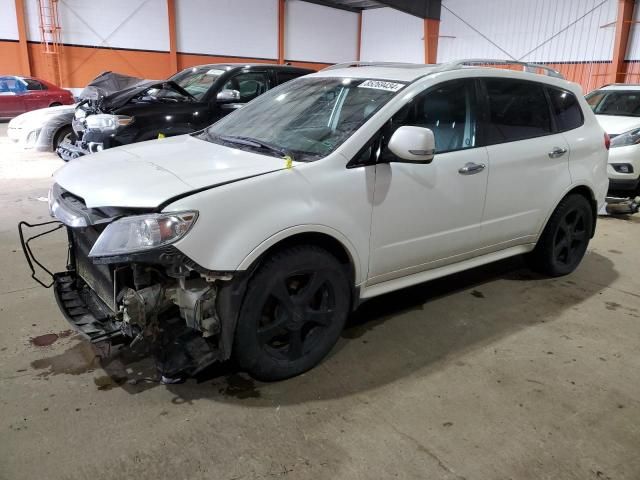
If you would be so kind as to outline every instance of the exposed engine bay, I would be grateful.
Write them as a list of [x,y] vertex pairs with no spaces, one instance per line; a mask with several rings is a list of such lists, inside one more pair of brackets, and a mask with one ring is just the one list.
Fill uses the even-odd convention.
[[[155,356],[159,373],[165,378],[177,378],[183,375],[193,375],[214,362],[230,358],[235,316],[227,314],[223,325],[221,310],[231,311],[220,297],[222,292],[232,286],[232,275],[205,271],[171,245],[149,251],[118,256],[90,258],[89,254],[100,235],[112,221],[135,212],[119,208],[87,209],[81,200],[55,185],[52,191],[57,206],[64,201],[64,214],[58,206],[57,218],[62,219],[67,231],[69,250],[66,272],[52,274],[56,301],[67,319],[73,327],[93,343],[127,344],[131,347],[144,341]],[[22,234],[24,226],[31,227],[36,225],[21,224],[20,231],[24,251],[33,273],[34,262],[48,272],[34,257],[29,243],[35,236],[25,241]]]

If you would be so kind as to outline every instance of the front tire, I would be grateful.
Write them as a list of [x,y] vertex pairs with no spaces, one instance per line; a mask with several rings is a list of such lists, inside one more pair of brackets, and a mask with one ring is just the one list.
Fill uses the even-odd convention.
[[75,133],[70,125],[65,125],[58,130],[54,136],[53,143],[53,147],[54,153],[62,143],[68,142],[71,143],[75,142],[76,138]]
[[234,355],[240,367],[259,380],[272,381],[284,379],[303,373],[318,364],[329,352],[337,341],[346,321],[350,307],[350,285],[345,269],[334,256],[322,248],[314,246],[299,246],[280,251],[267,258],[250,280],[240,313],[234,341]]
[[556,208],[549,220],[534,250],[527,258],[530,267],[534,270],[552,277],[566,275],[574,271],[580,263],[585,253],[594,228],[594,220],[593,213],[590,203],[584,196],[577,194],[570,194],[563,199]]

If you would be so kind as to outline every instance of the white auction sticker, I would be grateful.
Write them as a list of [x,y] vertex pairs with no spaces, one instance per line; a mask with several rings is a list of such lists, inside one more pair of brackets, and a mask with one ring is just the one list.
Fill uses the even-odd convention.
[[376,80],[367,80],[357,86],[360,88],[368,88],[396,92],[405,86],[404,84],[393,82],[384,81]]

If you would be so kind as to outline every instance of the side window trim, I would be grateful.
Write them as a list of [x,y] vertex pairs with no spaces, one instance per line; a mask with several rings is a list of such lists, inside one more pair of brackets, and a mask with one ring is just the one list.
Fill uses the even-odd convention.
[[550,119],[551,123],[551,129],[553,134],[560,133],[560,129],[557,123],[556,115],[554,109],[550,94],[548,85],[543,85],[543,90],[546,101]]

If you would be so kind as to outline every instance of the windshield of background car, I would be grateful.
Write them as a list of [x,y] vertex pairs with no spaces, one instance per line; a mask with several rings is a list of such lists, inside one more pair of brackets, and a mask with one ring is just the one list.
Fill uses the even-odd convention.
[[640,90],[636,91],[631,91],[602,90],[593,92],[586,96],[587,101],[591,107],[595,114],[623,116],[640,117]]
[[222,74],[226,73],[225,70],[219,69],[200,69],[195,68],[183,71],[170,78],[170,79],[176,83],[198,100],[201,100],[212,85]]
[[313,161],[328,155],[356,131],[398,92],[407,84],[400,82],[365,79],[337,78],[301,78],[286,83],[266,93],[207,129],[200,138],[236,148],[252,148],[224,140],[227,138],[239,137],[271,145],[291,154],[296,161]]

